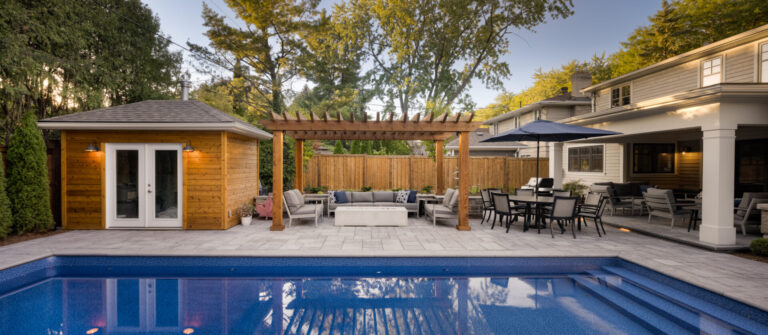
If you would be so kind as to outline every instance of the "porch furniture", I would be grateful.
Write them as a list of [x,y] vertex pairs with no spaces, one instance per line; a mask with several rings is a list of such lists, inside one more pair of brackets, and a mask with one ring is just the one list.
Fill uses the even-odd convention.
[[741,226],[742,234],[746,236],[746,225],[755,223],[760,224],[760,214],[756,206],[760,204],[768,203],[768,192],[744,192],[739,206],[735,209],[734,220],[734,224]]
[[557,222],[561,229],[562,234],[565,230],[563,226],[563,222],[571,225],[572,234],[574,239],[576,238],[575,231],[577,208],[577,204],[578,198],[574,197],[554,197],[552,206],[552,210],[545,218],[550,220],[549,224],[552,238],[554,238],[554,232],[553,221]]
[[408,211],[403,207],[366,207],[360,206],[358,207],[345,207],[337,208],[335,212],[335,226],[407,226]]
[[[599,182],[592,185],[595,186],[606,186],[612,188],[612,196],[620,202],[629,202],[633,204],[630,209],[633,216],[636,210],[638,211],[638,215],[642,215],[645,210],[645,206],[643,198],[643,193],[654,186],[650,185],[645,182],[629,182],[625,183],[605,182]],[[615,214],[614,213],[613,209],[611,215]]]
[[698,229],[696,225],[698,221],[700,221],[701,204],[700,202],[689,205],[684,206],[680,207],[685,210],[689,210],[691,213],[689,220],[688,228],[688,232],[690,232],[692,226],[694,231]]
[[430,216],[433,222],[433,226],[436,226],[436,222],[438,218],[444,219],[445,218],[458,218],[458,213],[457,209],[458,201],[458,191],[450,188],[446,190],[442,203],[435,203],[425,204],[425,213],[429,219]]
[[483,206],[481,224],[490,219],[492,214],[494,217],[494,224],[495,222],[495,215],[494,204],[492,196],[493,193],[500,193],[502,190],[494,189],[485,189],[481,190],[481,194]]
[[520,196],[533,196],[534,194],[534,190],[532,189],[524,189],[520,188],[515,191],[515,195]]
[[675,220],[689,218],[691,214],[691,210],[681,209],[681,206],[690,205],[690,203],[683,204],[675,202],[673,191],[669,189],[664,189],[650,188],[644,195],[645,203],[649,210],[648,223],[651,223],[652,217],[656,216],[671,219],[671,227],[674,227]]
[[635,205],[633,199],[629,199],[625,197],[620,197],[615,195],[614,189],[610,186],[598,185],[594,185],[589,188],[593,192],[601,193],[607,200],[607,205],[611,210],[611,216],[615,215],[617,209],[624,210],[629,209],[631,214],[634,214]]
[[[494,204],[496,204],[495,211],[498,216],[499,216],[500,226],[503,226],[505,217],[506,219],[506,225],[507,229],[506,232],[508,233],[512,222],[516,222],[518,218],[522,213],[515,210],[510,206],[510,202],[508,194],[502,193],[493,193]],[[493,229],[495,224],[495,220],[494,225],[490,228]],[[515,219],[511,220],[513,216]]]
[[[503,193],[503,190],[499,189],[487,189],[488,193],[488,196],[490,201],[490,205],[494,207],[495,207],[493,196],[494,193]],[[495,211],[492,211],[493,217],[493,221],[491,222],[495,223],[496,219],[496,215]],[[490,215],[489,214],[488,219],[490,219]]]
[[426,216],[424,205],[428,203],[438,203],[442,201],[442,196],[439,197],[433,194],[418,194],[417,197],[418,208],[417,211],[417,217],[418,217],[422,216],[421,215],[423,209]]
[[763,238],[768,238],[768,204],[758,204],[757,206],[761,213],[761,227],[760,231],[763,235]]
[[553,190],[552,192],[552,196],[555,197],[569,197],[571,196],[571,192],[566,190]]
[[[554,178],[540,178],[532,177],[527,184],[520,187],[522,189],[530,190],[535,191],[538,186],[538,191],[538,192],[543,193],[547,193],[551,192],[554,184]],[[537,185],[537,179],[539,184]]]
[[335,193],[344,192],[345,195],[348,202],[340,203],[337,201],[328,205],[328,210],[329,214],[334,213],[338,208],[347,207],[404,207],[408,213],[418,213],[419,203],[414,198],[414,202],[409,202],[403,203],[395,202],[397,192],[389,191],[349,192],[351,191],[338,191]]
[[288,227],[291,227],[293,218],[298,219],[314,218],[314,223],[317,228],[318,220],[322,218],[322,206],[315,204],[305,204],[301,193],[297,190],[291,190],[284,193],[283,204],[284,205],[289,218]]
[[271,219],[273,214],[272,212],[273,208],[273,200],[271,194],[270,195],[263,203],[260,203],[256,204],[256,211],[259,216],[259,217],[263,217],[266,221],[266,219]]
[[603,235],[606,234],[601,217],[607,199],[599,193],[591,192],[586,195],[583,205],[579,206],[577,214],[578,218],[578,227],[580,231],[582,221],[586,227],[587,219],[592,219],[596,227],[599,237],[603,237],[600,232],[601,227],[603,231]]
[[[519,203],[524,204],[526,213],[532,213],[535,217],[534,227],[538,230],[539,234],[543,224],[541,210],[544,205],[551,204],[553,203],[554,199],[553,197],[545,196],[524,196],[516,195],[514,196],[510,196],[509,200],[515,203]],[[524,221],[524,231],[527,231],[530,227],[530,219]]]
[[319,203],[322,207],[326,214],[330,214],[328,212],[328,205],[327,207],[329,200],[330,197],[328,193],[318,194],[309,194],[309,193],[304,195],[305,200],[306,202],[315,203]]

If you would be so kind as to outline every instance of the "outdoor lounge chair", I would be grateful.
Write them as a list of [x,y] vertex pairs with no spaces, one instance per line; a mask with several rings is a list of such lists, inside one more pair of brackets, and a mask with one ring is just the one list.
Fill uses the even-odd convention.
[[284,193],[283,202],[289,218],[288,227],[290,227],[293,219],[304,219],[308,218],[310,219],[314,218],[315,225],[317,228],[318,222],[322,216],[322,204],[305,204],[303,197],[299,191],[294,189]]
[[734,224],[740,226],[743,235],[746,235],[746,225],[748,224],[755,223],[760,224],[760,214],[757,208],[757,204],[768,203],[768,192],[745,192],[739,205],[735,210],[734,217]]
[[690,205],[690,203],[676,203],[674,196],[673,191],[669,189],[665,189],[649,188],[644,194],[644,200],[649,212],[648,223],[651,223],[653,215],[654,216],[662,217],[671,219],[671,227],[674,227],[674,224],[677,219],[690,219],[691,211],[680,209],[680,206],[686,205]]
[[432,203],[424,205],[426,214],[427,217],[431,217],[433,222],[433,226],[436,226],[436,220],[439,218],[457,218],[458,216],[457,208],[458,200],[458,190],[449,188],[446,190],[442,203]]
[[592,185],[589,189],[593,192],[601,193],[607,200],[607,205],[611,210],[611,216],[615,215],[617,209],[623,210],[630,209],[630,213],[634,215],[634,210],[635,206],[632,200],[625,200],[620,197],[616,196],[614,190],[611,186],[597,185]]

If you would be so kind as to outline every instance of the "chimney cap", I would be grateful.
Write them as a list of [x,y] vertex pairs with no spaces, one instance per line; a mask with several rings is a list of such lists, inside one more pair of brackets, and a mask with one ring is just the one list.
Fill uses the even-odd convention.
[[185,79],[182,79],[180,85],[181,83],[181,99],[182,101],[186,101],[189,99],[189,95],[190,81]]

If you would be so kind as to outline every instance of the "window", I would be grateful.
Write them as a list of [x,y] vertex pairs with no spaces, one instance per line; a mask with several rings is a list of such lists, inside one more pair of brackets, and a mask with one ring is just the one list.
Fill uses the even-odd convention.
[[633,144],[633,173],[674,173],[675,157],[675,144],[669,143],[653,143],[649,144]]
[[573,172],[603,172],[603,153],[604,147],[601,145],[597,145],[593,146],[584,146],[569,148],[568,151],[568,171]]
[[617,107],[627,105],[631,102],[630,96],[631,94],[630,85],[626,85],[619,88],[613,88],[611,92],[611,107]]
[[760,45],[760,75],[761,77],[759,82],[768,83],[768,43],[767,43]]
[[718,84],[721,82],[722,68],[721,63],[722,59],[719,55],[718,57],[706,60],[707,61],[702,62],[701,68],[702,87]]

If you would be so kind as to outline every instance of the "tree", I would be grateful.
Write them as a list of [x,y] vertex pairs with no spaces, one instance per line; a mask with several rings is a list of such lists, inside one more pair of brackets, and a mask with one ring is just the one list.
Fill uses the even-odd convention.
[[509,52],[510,45],[509,36],[517,29],[530,29],[545,21],[547,17],[558,18],[570,15],[571,0],[529,0],[507,1],[497,0],[469,1],[351,0],[336,6],[333,17],[343,42],[361,41],[364,53],[364,60],[372,62],[373,66],[369,74],[378,93],[384,100],[396,100],[402,113],[407,115],[414,102],[421,101],[428,110],[453,106],[456,101],[470,101],[464,94],[473,79],[478,79],[488,87],[501,88],[501,80],[509,75],[508,64],[500,58]]
[[10,204],[10,201],[6,192],[6,183],[4,163],[3,165],[1,160],[0,163],[0,240],[6,238],[8,234],[12,232],[13,228],[13,222]]
[[[300,33],[308,28],[312,19],[316,13],[317,0],[254,1],[250,0],[226,0],[227,4],[244,24],[243,29],[226,24],[224,18],[203,3],[203,13],[204,25],[208,28],[206,35],[211,41],[212,51],[205,47],[187,43],[197,54],[199,59],[215,59],[217,64],[231,68],[236,67],[245,67],[254,73],[240,77],[248,82],[247,88],[251,94],[242,97],[248,104],[258,108],[260,118],[267,117],[270,112],[282,114],[284,107],[284,86],[299,73],[299,58],[306,47],[301,37]],[[259,99],[247,99],[252,94]]]
[[335,143],[333,151],[333,154],[344,154],[346,153],[346,149],[343,146],[340,140],[336,140]]
[[10,199],[14,225],[14,230],[18,233],[24,233],[34,231],[44,231],[53,228],[54,223],[50,205],[49,184],[46,162],[47,162],[46,147],[43,137],[36,124],[37,120],[33,112],[27,112],[16,126],[16,130],[11,139],[7,154],[8,168],[8,194]]
[[[26,111],[32,111],[41,118],[112,105],[122,104],[149,99],[163,99],[173,97],[180,73],[181,53],[168,51],[170,41],[160,34],[158,20],[140,0],[38,1],[7,0],[0,2],[0,49],[4,51],[0,61],[0,111],[5,130],[4,137],[7,144],[14,125]],[[84,17],[88,20],[74,19]]]

